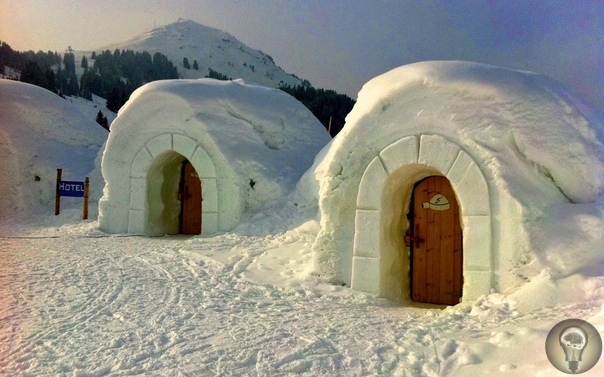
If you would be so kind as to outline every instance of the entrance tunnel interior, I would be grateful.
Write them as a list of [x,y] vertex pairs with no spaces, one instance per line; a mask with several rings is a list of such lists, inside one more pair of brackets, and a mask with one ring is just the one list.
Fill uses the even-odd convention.
[[[146,181],[147,185],[147,213],[146,233],[153,235],[176,234],[181,233],[182,227],[181,221],[182,217],[182,202],[183,196],[179,194],[183,186],[182,182],[183,172],[183,164],[187,161],[185,157],[174,151],[167,151],[156,157],[149,168]],[[201,218],[201,207],[198,212]]]

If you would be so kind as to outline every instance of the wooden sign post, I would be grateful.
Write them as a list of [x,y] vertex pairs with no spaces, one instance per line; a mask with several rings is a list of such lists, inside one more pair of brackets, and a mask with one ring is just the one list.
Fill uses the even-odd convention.
[[55,215],[60,215],[60,196],[79,197],[84,197],[83,219],[88,219],[89,186],[89,179],[90,178],[86,177],[84,182],[68,181],[62,181],[62,169],[57,169],[56,193],[55,204]]
[[58,168],[60,169],[57,169],[56,191],[55,204],[55,216],[59,215],[60,213],[60,194],[59,185],[61,181],[62,175],[62,169]]
[[83,216],[83,220],[88,219],[88,212],[89,192],[89,177],[85,177],[84,186],[84,201]]

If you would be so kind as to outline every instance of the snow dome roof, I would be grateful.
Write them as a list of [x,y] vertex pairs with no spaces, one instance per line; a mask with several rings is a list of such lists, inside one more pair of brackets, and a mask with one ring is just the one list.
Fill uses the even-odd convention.
[[137,145],[142,146],[155,135],[168,129],[196,135],[201,139],[208,154],[228,163],[242,179],[246,185],[250,179],[262,184],[263,178],[274,183],[293,186],[306,169],[310,166],[315,155],[330,139],[325,129],[306,107],[289,95],[279,90],[245,83],[241,80],[221,81],[210,79],[195,80],[166,80],[153,82],[138,89],[122,109],[112,126],[107,148],[120,150],[137,149]]
[[[474,151],[477,158],[503,175],[521,175],[540,186],[555,185],[562,194],[574,202],[593,202],[604,188],[604,172],[603,131],[601,125],[595,122],[590,111],[556,82],[534,73],[510,70],[482,64],[457,61],[433,61],[402,66],[375,78],[365,84],[358,96],[358,102],[347,118],[345,127],[329,152],[336,159],[349,151],[353,154],[380,152],[395,137],[430,130]],[[359,150],[358,143],[367,147]]]
[[[219,195],[214,205],[204,195],[204,210],[217,211],[219,230],[229,230],[238,222],[239,214],[246,209],[258,209],[270,204],[290,192],[303,174],[311,165],[316,154],[330,139],[326,130],[305,106],[281,90],[246,84],[242,80],[224,81],[201,79],[197,80],[169,80],[152,82],[136,90],[113,123],[103,158],[103,175],[107,183],[101,206],[100,220],[102,226],[115,222],[115,215],[106,216],[110,211],[103,211],[104,206],[116,208],[132,206],[130,191],[144,191],[144,187],[131,188],[141,183],[136,178],[146,178],[150,163],[168,150],[190,160],[202,179],[210,179],[205,184],[207,195]],[[125,231],[128,215],[122,215],[123,224],[112,231]],[[123,177],[132,177],[130,188]]]

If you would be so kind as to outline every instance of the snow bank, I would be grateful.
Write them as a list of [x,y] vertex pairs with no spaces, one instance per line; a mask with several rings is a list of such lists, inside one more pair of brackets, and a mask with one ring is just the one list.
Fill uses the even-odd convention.
[[100,227],[106,231],[157,234],[170,233],[175,227],[165,213],[157,215],[160,226],[155,228],[149,221],[165,206],[177,206],[163,196],[160,203],[148,204],[147,193],[157,181],[170,180],[164,170],[158,170],[158,176],[148,179],[155,166],[169,164],[161,160],[167,158],[182,161],[186,158],[193,164],[202,181],[203,195],[203,233],[212,233],[218,230],[230,230],[239,222],[241,214],[246,210],[255,211],[265,208],[292,191],[299,179],[312,163],[315,155],[330,139],[325,129],[310,111],[292,97],[279,90],[246,84],[242,81],[219,81],[210,79],[190,80],[157,81],[139,88],[120,112],[112,127],[112,131],[103,156],[103,175],[107,183],[100,205]]
[[[94,122],[94,118],[85,116],[74,104],[43,88],[19,82],[0,79],[0,171],[3,177],[0,181],[0,215],[4,221],[19,215],[54,213],[56,169],[63,168],[63,180],[82,181],[94,168],[94,160],[107,137],[107,131]],[[66,208],[72,203],[81,208],[81,199],[64,198],[63,203]],[[93,190],[91,195],[101,196]]]
[[[360,289],[397,297],[405,287],[385,288],[403,275],[388,278],[389,271],[399,269],[406,256],[384,255],[386,249],[405,248],[386,238],[383,228],[397,216],[404,217],[409,204],[384,203],[388,198],[405,202],[413,184],[428,175],[444,175],[450,180],[461,204],[464,245],[464,291],[473,297],[493,289],[505,291],[518,286],[529,276],[534,276],[543,268],[554,267],[562,273],[578,272],[601,259],[603,221],[601,207],[597,202],[604,188],[604,133],[594,114],[558,84],[540,75],[466,62],[423,62],[400,67],[373,79],[364,86],[342,132],[335,139],[314,171],[314,177],[320,186],[321,231],[314,246],[318,271],[333,280],[351,283],[357,269],[365,278],[357,279]],[[576,242],[581,244],[580,253],[566,253]],[[568,241],[556,246],[547,240],[563,238]],[[406,224],[400,224],[395,231],[404,234]],[[565,229],[566,220],[580,222]],[[307,186],[312,180],[305,176]],[[563,214],[561,219],[551,218]]]

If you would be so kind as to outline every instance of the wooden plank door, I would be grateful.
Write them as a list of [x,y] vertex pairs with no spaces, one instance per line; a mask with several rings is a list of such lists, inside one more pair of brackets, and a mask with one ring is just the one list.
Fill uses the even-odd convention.
[[412,300],[417,302],[439,304],[454,305],[460,302],[463,281],[462,266],[462,234],[459,216],[459,207],[453,190],[448,180],[444,177],[432,176],[421,181],[415,186],[412,197],[411,246],[411,292]]
[[202,224],[201,218],[202,210],[202,192],[201,181],[192,164],[186,159],[182,167],[182,173],[180,189],[181,205],[181,233],[186,234],[201,234]]

